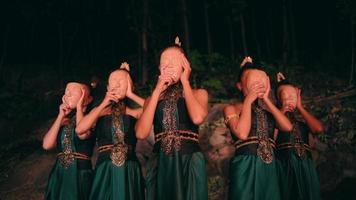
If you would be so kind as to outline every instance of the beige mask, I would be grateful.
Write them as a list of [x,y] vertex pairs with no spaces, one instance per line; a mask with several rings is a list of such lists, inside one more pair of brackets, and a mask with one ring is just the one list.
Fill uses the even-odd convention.
[[128,77],[129,77],[127,72],[122,70],[119,70],[112,72],[109,77],[107,89],[107,91],[113,91],[118,100],[120,100],[126,97],[126,93],[128,88]]
[[65,93],[62,98],[62,102],[68,107],[71,109],[75,109],[82,95],[82,90],[85,90],[86,94],[85,101],[88,102],[90,98],[89,89],[84,84],[73,82],[71,82],[67,84],[65,91]]
[[297,91],[296,88],[290,85],[282,85],[284,86],[280,86],[278,90],[279,98],[282,105],[282,108],[286,110],[293,111],[296,107],[298,99],[297,95]]
[[173,83],[177,83],[180,79],[180,77],[183,71],[182,64],[182,58],[183,54],[178,49],[174,48],[170,48],[166,50],[161,54],[160,63],[160,71],[161,75],[166,75],[172,77],[173,81]]
[[[250,92],[252,87],[256,84],[261,84],[264,86],[264,90],[265,92],[267,88],[267,84],[268,78],[265,72],[258,70],[248,70],[250,71],[246,71],[245,78],[245,87],[247,94]],[[264,95],[262,94],[264,93],[260,94],[258,95],[260,96]]]

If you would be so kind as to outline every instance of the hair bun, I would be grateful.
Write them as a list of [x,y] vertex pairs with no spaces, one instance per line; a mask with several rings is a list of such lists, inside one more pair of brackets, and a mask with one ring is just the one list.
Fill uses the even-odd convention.
[[130,67],[128,63],[126,62],[122,62],[124,63],[121,63],[120,69],[123,69],[128,71],[129,72],[130,71]]
[[278,72],[277,75],[277,82],[280,82],[285,80],[286,79],[284,75],[280,72]]
[[181,42],[179,37],[177,36],[176,35],[175,41],[175,45],[179,46],[180,48],[181,46]]

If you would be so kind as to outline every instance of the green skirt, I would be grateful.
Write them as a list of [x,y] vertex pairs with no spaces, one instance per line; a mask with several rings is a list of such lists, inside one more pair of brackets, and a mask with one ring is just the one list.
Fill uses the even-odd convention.
[[145,200],[144,182],[139,161],[133,160],[126,161],[124,165],[118,167],[118,166],[112,164],[111,160],[105,160],[98,165],[95,171],[95,175],[91,192],[90,199],[95,200]]
[[280,200],[280,191],[278,179],[277,175],[276,162],[275,157],[272,163],[268,164],[264,163],[258,156],[254,155],[236,155],[231,159],[230,164],[230,178],[229,195],[229,199],[234,200]]
[[58,160],[57,160],[50,174],[46,191],[45,198],[48,200],[85,200],[89,199],[89,196],[92,182],[93,174],[91,169],[77,169],[77,162],[76,160],[66,169],[60,164]]
[[283,199],[309,200],[317,200],[321,199],[320,194],[320,185],[319,180],[313,160],[309,158],[305,159],[300,159],[296,154],[290,154],[288,159],[280,159],[278,162],[278,173],[280,181]]
[[151,158],[147,166],[147,180],[146,184],[147,190],[147,200],[206,200],[208,199],[207,181],[204,155],[200,152],[196,152],[191,154],[183,154],[176,152],[168,156],[161,151]]

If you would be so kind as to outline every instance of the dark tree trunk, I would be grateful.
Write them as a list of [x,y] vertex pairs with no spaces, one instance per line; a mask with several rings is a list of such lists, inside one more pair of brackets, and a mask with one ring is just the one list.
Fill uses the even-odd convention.
[[248,51],[246,37],[246,31],[244,17],[242,13],[241,12],[239,18],[240,18],[241,34],[244,54],[244,56],[247,56],[248,55]]
[[235,41],[233,29],[232,20],[230,16],[227,17],[227,19],[229,36],[230,56],[233,61],[235,58],[236,51],[235,50]]
[[291,40],[292,52],[292,60],[294,63],[298,62],[298,51],[296,39],[295,23],[293,9],[293,4],[292,6],[293,1],[289,1],[289,5],[288,9],[290,25]]
[[206,38],[208,54],[211,54],[213,50],[212,49],[212,44],[210,30],[210,23],[208,9],[208,5],[207,0],[204,0],[204,12],[205,26]]
[[64,85],[64,52],[64,37],[63,28],[63,24],[64,23],[60,22],[58,24],[59,43],[59,61],[58,59],[59,65],[59,74],[60,86],[63,87]]
[[87,49],[89,61],[90,64],[94,64],[94,42],[92,36],[92,35],[89,29],[87,27],[87,41],[88,39],[87,47],[88,51]]
[[145,84],[147,82],[148,76],[147,69],[148,47],[148,31],[149,13],[148,0],[143,0],[143,17],[142,36],[142,54],[141,75],[141,84]]
[[333,35],[333,29],[332,20],[330,16],[329,17],[329,22],[327,23],[328,25],[327,29],[328,37],[328,53],[327,51],[328,55],[328,64],[331,65],[333,64],[334,56],[334,52]]
[[74,40],[79,30],[79,24],[76,24],[76,26],[72,34],[69,39],[67,51],[66,51],[63,63],[64,65],[65,66],[69,64],[69,62],[72,52]]
[[288,56],[289,50],[289,39],[288,22],[288,16],[287,9],[286,0],[284,0],[283,3],[282,7],[283,13],[283,40],[282,53],[283,65],[285,66],[287,64],[289,55]]
[[190,49],[190,44],[189,29],[188,16],[188,12],[187,7],[186,0],[180,0],[181,3],[182,15],[183,28],[184,34],[183,47],[184,45],[189,52]]
[[273,43],[274,45],[274,35],[271,16],[271,11],[269,11],[268,14],[267,19],[266,17],[267,22],[265,26],[265,30],[266,34],[264,39],[266,42],[266,48],[267,52],[268,60],[274,60],[274,54],[273,52],[274,48]]
[[255,18],[256,16],[254,12],[253,8],[251,8],[251,16],[250,20],[251,18],[252,30],[252,34],[255,42],[256,48],[256,53],[258,58],[261,58],[261,46],[258,39],[258,34],[257,36],[258,32],[256,26],[256,18]]
[[352,16],[350,18],[350,25],[351,41],[351,61],[350,70],[349,85],[351,86],[353,85],[354,73],[354,68],[355,56],[354,39],[354,20]]
[[0,61],[0,81],[3,77],[3,72],[4,62],[6,58],[7,54],[8,47],[7,49],[8,40],[9,30],[10,30],[9,26],[6,26],[4,33],[3,44],[2,49],[2,53]]

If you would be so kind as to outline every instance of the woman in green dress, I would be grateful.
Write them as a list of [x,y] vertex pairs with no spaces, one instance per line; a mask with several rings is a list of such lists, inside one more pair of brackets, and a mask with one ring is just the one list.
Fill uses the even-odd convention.
[[239,80],[237,87],[245,96],[243,102],[233,105],[227,105],[224,109],[225,122],[229,128],[235,141],[235,155],[230,162],[230,172],[229,199],[234,200],[238,199],[249,200],[257,200],[261,199],[276,200],[280,200],[280,189],[277,175],[276,162],[274,154],[274,147],[273,135],[275,124],[282,130],[289,131],[292,129],[292,125],[289,121],[275,106],[269,98],[270,88],[269,78],[262,68],[256,65],[252,64],[252,58],[246,57],[241,65]]
[[134,128],[137,119],[142,112],[142,109],[133,109],[125,105],[128,98],[142,106],[145,100],[132,92],[132,82],[129,73],[129,67],[127,63],[123,63],[120,68],[111,73],[109,77],[106,96],[99,106],[95,107],[92,111],[81,120],[76,129],[79,134],[84,133],[94,127],[94,131],[97,139],[98,149],[99,154],[97,159],[94,179],[90,195],[90,199],[95,200],[145,200],[144,181],[142,176],[141,167],[136,155],[135,149],[137,141]]
[[[302,104],[301,90],[289,83],[281,73],[278,73],[277,78],[279,82],[277,87],[276,94],[280,107],[281,112],[285,113],[286,115],[293,124],[293,130],[289,132],[278,130],[276,133],[276,143],[277,147],[276,156],[279,161],[279,165],[278,171],[281,183],[282,193],[283,199],[310,200],[316,200],[320,199],[320,187],[319,180],[314,163],[312,159],[309,143],[309,132],[314,134],[323,132],[323,124],[304,108]],[[305,122],[297,118],[297,110],[299,113]]]
[[[200,89],[192,89],[189,82],[189,77],[191,70],[189,63],[182,48],[178,45],[166,48],[162,53],[160,59],[160,75],[158,79],[157,84],[151,96],[146,100],[143,113],[136,124],[137,137],[140,139],[148,138],[153,124],[155,138],[154,155],[149,161],[147,168],[147,178],[146,183],[148,200],[207,200],[207,181],[205,164],[205,160],[200,148],[198,141],[199,138],[198,127],[204,120],[208,112],[208,94],[206,90]],[[176,40],[176,45],[180,42]]]
[[[67,84],[64,96],[62,97],[63,102],[60,106],[57,118],[52,126],[43,138],[43,148],[46,150],[57,148],[58,153],[56,162],[50,174],[46,191],[45,198],[48,200],[85,200],[89,199],[92,180],[92,171],[91,160],[90,160],[95,142],[92,136],[91,138],[87,132],[81,135],[76,134],[75,131],[76,124],[83,118],[83,114],[86,109],[87,105],[91,102],[92,98],[89,94],[89,89],[86,85],[73,82]],[[75,109],[77,113],[70,113]]]

